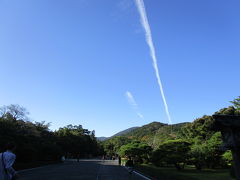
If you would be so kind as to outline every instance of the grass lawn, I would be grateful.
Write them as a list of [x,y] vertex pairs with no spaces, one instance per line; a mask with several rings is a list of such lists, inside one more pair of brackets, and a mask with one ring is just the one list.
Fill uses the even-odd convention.
[[146,175],[148,175],[158,180],[234,180],[234,179],[230,177],[228,169],[212,170],[214,169],[204,169],[200,171],[193,169],[195,168],[187,167],[181,171],[176,170],[175,168],[167,167],[169,168],[161,167],[156,167],[152,165],[138,165],[135,169],[141,172]]

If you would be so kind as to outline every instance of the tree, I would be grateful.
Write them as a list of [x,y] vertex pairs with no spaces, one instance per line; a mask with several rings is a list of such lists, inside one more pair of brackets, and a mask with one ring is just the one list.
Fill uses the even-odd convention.
[[230,101],[239,112],[240,110],[240,95],[239,97],[232,101]]
[[119,155],[123,157],[131,157],[136,161],[134,162],[138,162],[142,163],[144,160],[145,162],[149,160],[151,152],[152,152],[152,148],[148,145],[145,143],[140,142],[138,141],[134,141],[134,142],[121,146],[120,150],[119,151]]
[[190,155],[188,162],[191,164],[195,165],[196,169],[201,170],[202,168],[206,163],[205,163],[206,161],[207,147],[206,143],[195,142],[191,147],[191,149],[189,153],[189,157]]
[[83,128],[81,125],[71,125],[61,128],[57,132],[52,132],[49,128],[50,124],[43,121],[41,122],[34,122],[26,121],[28,118],[26,109],[18,105],[11,105],[9,106],[4,106],[0,108],[0,152],[4,151],[3,147],[9,142],[15,142],[17,146],[16,153],[18,157],[16,162],[23,162],[46,161],[58,161],[62,155],[68,152],[72,153],[74,156],[77,153],[82,153],[82,156],[90,154],[97,155],[102,152],[102,148],[101,144],[98,144],[95,137],[95,133]]
[[114,137],[103,142],[104,146],[104,149],[107,155],[109,156],[113,156],[117,154],[121,146],[125,145],[131,142],[131,140],[129,138],[121,136],[117,136],[115,137]]
[[211,137],[214,133],[211,129],[212,129],[212,125],[214,121],[213,120],[212,116],[209,116],[205,115],[200,118],[195,119],[192,123],[188,124],[181,129],[181,132],[179,132],[179,138],[185,139],[189,141],[190,142],[194,142],[195,140],[204,141],[205,141]]
[[8,106],[4,106],[0,108],[0,113],[1,117],[6,119],[13,120],[22,120],[27,121],[29,119],[27,115],[30,113],[26,110],[27,109],[19,105],[16,104],[12,104]]
[[154,151],[152,157],[152,161],[154,164],[159,166],[162,165],[167,164],[165,165],[172,164],[179,170],[183,169],[185,164],[189,158],[188,153],[190,150],[190,143],[182,139],[178,139],[174,140],[168,140],[161,144],[158,149]]
[[220,165],[221,167],[221,159],[222,155],[224,152],[221,148],[222,143],[221,134],[220,132],[215,132],[211,137],[211,138],[206,141],[207,148],[206,157],[206,162],[208,167],[213,168],[214,168]]
[[231,166],[233,162],[233,159],[232,154],[230,150],[226,151],[222,156],[222,160],[225,162],[227,162],[225,163],[229,166]]
[[215,113],[215,114],[224,115],[240,115],[239,109],[238,111],[234,106],[230,106],[227,108],[223,108],[216,112]]
[[[192,143],[191,147],[189,163],[194,164],[197,169],[199,170],[204,166],[208,166],[206,167],[213,168],[218,166],[222,166],[221,160],[221,156],[223,153],[223,151],[221,151],[220,147],[222,143],[221,136],[220,132],[216,132],[212,129],[214,121],[212,117],[213,116],[202,116],[204,117],[198,118],[192,123],[187,125],[183,128],[182,129],[180,134],[179,132],[179,137],[180,137],[187,140]],[[225,108],[222,109],[215,113],[216,114],[226,114],[231,115],[235,113],[235,109],[232,105],[231,107]]]
[[105,142],[104,142],[103,146],[104,146],[105,155],[107,155],[111,157],[117,154],[116,150],[115,152],[115,146],[114,148],[115,144],[114,146],[113,142],[109,141]]
[[82,125],[71,125],[71,124],[61,128],[59,128],[59,130],[55,132],[55,133],[58,138],[58,145],[62,147],[64,154],[70,154],[75,157],[80,156],[84,157],[90,155],[97,155],[99,151],[98,149],[99,145],[96,140],[94,131],[92,132],[87,129],[83,129]]

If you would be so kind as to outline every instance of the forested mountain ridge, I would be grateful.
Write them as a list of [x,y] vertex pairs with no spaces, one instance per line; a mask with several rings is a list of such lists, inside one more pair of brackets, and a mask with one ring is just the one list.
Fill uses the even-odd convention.
[[181,131],[181,128],[185,126],[185,125],[189,123],[181,123],[170,125],[159,122],[152,122],[141,127],[137,128],[130,132],[123,135],[125,137],[130,138],[128,139],[133,139],[145,142],[153,147],[157,147],[160,143],[167,139],[173,139],[173,138],[178,136],[179,131]]
[[95,138],[99,141],[104,141],[108,139],[108,137],[107,137],[101,136],[103,137],[97,137]]
[[111,138],[119,136],[122,136],[126,134],[131,132],[136,129],[140,127],[132,127],[127,129],[126,129],[115,134],[110,137],[96,137],[98,141],[104,141]]
[[117,133],[110,137],[120,136],[123,136],[132,132],[139,128],[140,127],[133,127],[129,128],[125,130],[121,131]]
[[156,166],[160,166],[165,167],[171,165],[176,167],[176,169],[180,170],[184,168],[186,164],[195,166],[196,169],[200,170],[203,168],[226,168],[232,165],[233,160],[231,152],[221,148],[223,143],[222,141],[221,134],[218,130],[214,129],[215,120],[212,116],[217,114],[224,115],[240,115],[240,97],[230,102],[234,105],[226,108],[223,108],[211,115],[204,115],[190,122],[170,125],[158,122],[153,122],[138,128],[122,136],[117,136],[104,141],[103,145],[106,155],[111,157],[117,154],[122,157],[132,157],[136,163],[150,163]]
[[153,122],[148,124],[147,124],[134,130],[130,132],[125,134],[124,136],[126,136],[130,138],[141,138],[147,135],[155,135],[156,132],[162,127],[168,124],[164,124],[159,122]]
[[[149,145],[154,149],[155,149],[163,142],[169,139],[176,139],[179,135],[182,130],[182,128],[186,126],[186,125],[190,123],[181,123],[170,125],[158,122],[151,122],[151,123],[135,128],[131,128],[121,132],[126,132],[121,135],[122,136],[117,136],[117,134],[109,138],[104,141],[104,144],[109,147],[114,146],[111,151],[117,150],[122,145],[126,142],[137,141],[143,142]],[[117,146],[114,145],[118,144],[117,145]]]

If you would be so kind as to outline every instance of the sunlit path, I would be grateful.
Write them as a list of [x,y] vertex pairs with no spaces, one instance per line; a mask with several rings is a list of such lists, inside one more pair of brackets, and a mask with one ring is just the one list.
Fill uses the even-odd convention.
[[124,168],[117,165],[117,161],[112,161],[108,160],[104,161],[100,160],[83,160],[79,162],[70,161],[62,164],[60,164],[52,165],[44,167],[26,171],[20,172],[21,178],[19,179],[24,180],[80,180],[78,179],[85,180],[129,180],[127,179],[136,180],[141,180],[145,179],[135,174],[131,175],[127,172]]

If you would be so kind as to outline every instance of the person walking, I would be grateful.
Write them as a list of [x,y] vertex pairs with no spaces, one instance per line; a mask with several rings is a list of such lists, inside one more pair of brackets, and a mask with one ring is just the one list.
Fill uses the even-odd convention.
[[80,162],[80,154],[77,154],[77,162]]
[[13,152],[16,148],[15,144],[13,143],[8,143],[6,147],[6,151],[2,153],[0,153],[0,180],[13,180],[18,178],[19,176],[12,166],[13,166],[14,162],[15,162],[16,156]]
[[130,156],[125,165],[128,169],[129,174],[132,174],[134,170],[134,163],[131,157]]
[[118,156],[118,163],[120,167],[121,165],[121,158],[122,157]]
[[61,157],[61,162],[64,163],[66,159],[64,155]]

